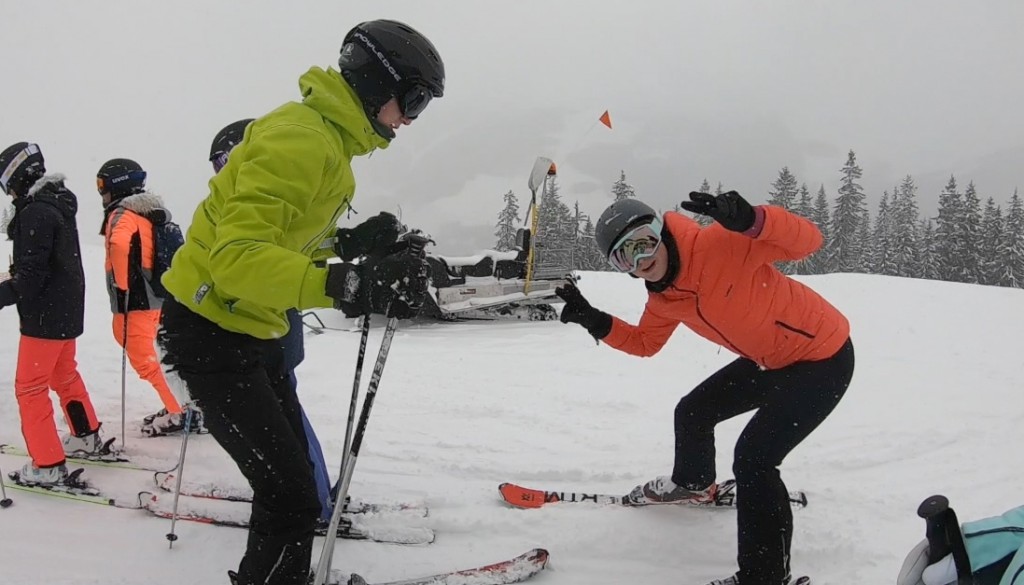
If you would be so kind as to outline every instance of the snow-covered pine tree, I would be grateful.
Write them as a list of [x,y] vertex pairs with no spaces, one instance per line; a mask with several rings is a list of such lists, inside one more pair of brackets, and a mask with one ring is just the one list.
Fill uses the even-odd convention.
[[1010,200],[1004,223],[1004,238],[1005,238],[1003,263],[1003,274],[1001,280],[1001,285],[1011,287],[1024,288],[1024,206],[1016,188]]
[[820,250],[807,259],[805,266],[808,274],[822,274],[834,271],[830,262],[831,257],[828,251],[830,247],[830,226],[831,222],[828,199],[825,190],[824,185],[820,185],[816,195],[811,213],[809,217],[818,227],[823,236],[823,246]]
[[779,175],[771,185],[769,192],[768,204],[782,207],[788,210],[793,208],[796,202],[798,193],[797,180],[787,167],[783,167],[779,172]]
[[915,275],[918,278],[934,280],[942,280],[942,268],[940,261],[939,245],[937,240],[938,236],[933,222],[929,217],[922,220],[919,230],[920,254],[919,274]]
[[[804,218],[810,219],[813,214],[813,208],[812,199],[806,183],[800,186],[797,200],[792,211]],[[813,253],[812,255],[793,263],[794,269],[794,274],[811,274]]]
[[941,280],[956,282],[971,282],[971,270],[967,267],[968,258],[965,233],[961,227],[965,212],[963,196],[959,191],[955,177],[952,175],[939,197],[938,216],[936,220],[936,244],[937,261],[940,268]]
[[895,251],[894,247],[896,226],[894,220],[894,210],[897,188],[893,190],[892,205],[888,191],[884,191],[879,206],[870,247],[871,251],[869,263],[870,268],[869,272],[873,274],[880,274],[893,276],[898,274],[898,269],[895,262]]
[[872,273],[872,244],[871,240],[872,236],[872,223],[869,210],[865,210],[864,216],[858,226],[856,234],[857,239],[861,242],[861,254],[857,266],[856,272],[868,274]]
[[965,282],[976,283],[981,282],[981,268],[984,262],[981,241],[981,229],[982,213],[980,201],[973,181],[970,181],[964,193],[964,209],[960,229],[964,240],[963,247],[966,262],[965,271]]
[[841,171],[840,185],[830,227],[829,253],[831,270],[842,272],[859,272],[862,268],[861,261],[864,254],[864,241],[859,238],[863,229],[861,224],[867,221],[867,211],[863,189],[857,181],[862,175],[862,169],[857,165],[855,151],[849,150],[848,159]]
[[893,261],[896,267],[896,275],[906,277],[917,277],[922,273],[921,265],[920,219],[916,197],[917,188],[912,177],[907,175],[896,190],[892,206],[893,232],[891,245],[892,249]]
[[626,180],[624,170],[620,170],[620,179],[613,184],[612,189],[613,200],[617,202],[623,199],[628,198],[635,197],[635,189]]
[[990,285],[999,285],[1002,272],[1002,261],[1005,255],[1006,238],[1004,236],[1004,220],[1001,208],[996,204],[993,198],[989,197],[986,202],[982,216],[981,231],[982,262],[979,273],[981,284]]
[[570,210],[561,200],[557,178],[553,176],[546,181],[546,189],[539,205],[538,232],[535,242],[535,270],[544,277],[549,272],[566,271],[571,267],[576,228],[574,219]]
[[514,249],[516,242],[516,233],[521,223],[519,212],[518,200],[511,189],[504,196],[505,207],[499,212],[495,235],[496,239],[495,250],[502,251],[508,251]]

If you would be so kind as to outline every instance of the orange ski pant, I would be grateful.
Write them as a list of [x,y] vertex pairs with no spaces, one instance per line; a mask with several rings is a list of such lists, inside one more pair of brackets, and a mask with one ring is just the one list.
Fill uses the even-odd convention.
[[156,349],[155,341],[161,313],[160,309],[131,311],[128,315],[127,346],[125,346],[125,313],[114,314],[112,326],[115,339],[120,346],[126,348],[128,359],[140,378],[150,383],[158,394],[165,408],[171,413],[181,413],[182,409],[169,387],[162,371]]
[[71,433],[79,436],[98,431],[99,424],[91,401],[77,368],[75,339],[61,340],[42,339],[22,335],[20,339],[15,386],[15,392],[19,407],[23,437],[30,456],[37,467],[50,467],[64,463],[65,457],[62,444],[55,425],[53,408],[48,390],[53,389],[57,394]]

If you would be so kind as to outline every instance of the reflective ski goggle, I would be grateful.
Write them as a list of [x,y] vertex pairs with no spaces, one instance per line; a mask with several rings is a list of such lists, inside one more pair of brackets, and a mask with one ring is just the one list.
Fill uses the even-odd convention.
[[216,155],[211,160],[215,173],[219,173],[224,167],[227,163],[229,155],[229,152],[221,152]]
[[397,96],[399,106],[404,117],[415,120],[422,113],[433,98],[433,93],[427,86],[416,83],[400,96]]
[[608,256],[609,264],[616,270],[620,272],[634,272],[641,261],[654,255],[662,243],[661,234],[663,221],[659,218],[654,218],[650,223],[641,225],[624,234],[613,246]]
[[40,147],[34,143],[28,145],[14,156],[5,168],[0,171],[0,188],[5,194],[9,194],[9,186],[10,182],[19,168],[24,164],[29,157],[40,153]]

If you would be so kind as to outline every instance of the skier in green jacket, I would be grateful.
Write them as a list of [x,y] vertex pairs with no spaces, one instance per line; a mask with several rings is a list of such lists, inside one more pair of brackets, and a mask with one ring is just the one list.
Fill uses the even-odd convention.
[[[178,379],[204,414],[205,425],[246,476],[254,492],[247,549],[232,580],[235,584],[304,585],[309,574],[313,538],[321,507],[309,463],[298,400],[283,371],[280,339],[289,331],[288,310],[334,306],[353,316],[389,310],[392,317],[414,317],[426,294],[427,265],[419,256],[393,251],[402,227],[395,217],[384,212],[349,230],[338,231],[336,221],[348,209],[356,188],[350,159],[388,146],[399,127],[413,123],[432,99],[443,96],[445,67],[431,41],[413,29],[397,21],[377,20],[356,25],[344,38],[338,70],[313,67],[299,79],[302,101],[288,103],[249,124],[242,139],[209,184],[210,193],[196,210],[185,241],[161,281],[173,297],[165,301],[159,338],[169,379]],[[329,255],[339,256],[344,262],[321,263]]]

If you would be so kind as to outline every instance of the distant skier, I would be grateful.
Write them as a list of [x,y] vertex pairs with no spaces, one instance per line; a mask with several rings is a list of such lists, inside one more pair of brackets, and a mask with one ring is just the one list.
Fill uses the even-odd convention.
[[[131,159],[117,158],[105,162],[98,171],[96,180],[104,211],[104,221],[100,232],[104,237],[106,282],[113,317],[112,330],[115,341],[124,348],[129,362],[141,378],[153,386],[163,405],[161,410],[144,418],[140,429],[145,436],[158,436],[183,431],[186,418],[185,413],[168,385],[159,363],[155,343],[163,299],[155,293],[150,282],[155,260],[154,222],[160,224],[170,220],[170,212],[166,209],[162,198],[146,189],[147,174],[137,162]],[[190,429],[196,433],[202,428],[201,415],[194,411]]]
[[254,492],[247,550],[232,581],[238,585],[304,585],[309,573],[314,533],[321,512],[294,386],[282,375],[283,349],[279,340],[290,332],[287,310],[336,306],[353,317],[391,308],[395,317],[415,316],[427,292],[426,261],[409,253],[387,255],[399,234],[395,224],[375,235],[366,260],[358,264],[343,262],[318,266],[316,262],[335,249],[336,222],[349,206],[356,188],[350,159],[388,146],[398,128],[412,123],[444,89],[444,67],[434,47],[424,36],[401,22],[378,20],[359,24],[345,36],[339,61],[340,70],[312,68],[299,79],[302,103],[290,102],[251,123],[210,184],[210,194],[197,208],[185,241],[162,281],[173,297],[165,302],[159,341],[165,350],[164,365],[181,379],[205,416],[205,425],[246,476]]
[[787,490],[778,471],[783,459],[829,415],[845,393],[854,371],[854,353],[846,317],[809,287],[780,273],[772,263],[806,257],[820,247],[823,236],[813,223],[776,206],[752,206],[733,190],[718,196],[694,192],[681,208],[713,218],[717,223],[702,230],[694,220],[673,211],[660,216],[650,206],[630,197],[609,206],[597,222],[595,240],[613,268],[647,280],[648,302],[638,325],[634,326],[592,307],[573,283],[560,287],[557,293],[565,302],[560,321],[579,323],[597,339],[621,351],[644,357],[656,354],[680,324],[741,356],[708,378],[680,400],[675,410],[676,453],[672,475],[660,477],[635,488],[627,498],[638,504],[700,503],[713,501],[716,491],[714,427],[721,421],[757,409],[735,446],[733,469],[737,483],[738,573],[710,585],[784,585],[791,582],[790,559],[792,516]]
[[[11,279],[0,283],[0,308],[16,304],[19,312],[21,333],[15,382],[15,392],[19,406],[22,431],[31,460],[19,471],[17,481],[24,484],[49,485],[62,484],[67,478],[66,455],[75,453],[98,454],[104,446],[99,431],[100,426],[88,393],[77,368],[76,340],[83,332],[85,284],[76,219],[77,198],[64,184],[64,175],[47,175],[43,155],[37,144],[20,142],[7,147],[0,155],[0,189],[13,198],[15,213],[7,228],[7,234],[13,243],[13,263],[10,270]],[[51,387],[57,394],[71,433],[61,439],[56,428],[49,391]]]

